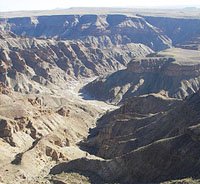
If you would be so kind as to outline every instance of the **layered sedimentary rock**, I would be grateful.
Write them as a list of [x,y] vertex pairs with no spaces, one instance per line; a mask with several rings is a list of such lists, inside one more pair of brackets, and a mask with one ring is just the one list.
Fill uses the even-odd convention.
[[55,85],[62,87],[66,83],[72,78],[76,79],[80,78],[96,76],[116,70],[125,66],[133,57],[142,56],[152,52],[151,49],[141,44],[132,44],[108,47],[107,49],[101,49],[93,44],[85,43],[82,41],[59,41],[30,38],[18,37],[12,33],[1,33],[2,37],[0,40],[0,81],[17,91],[24,92],[40,92],[42,89],[41,85],[47,89],[44,89],[48,91]]
[[191,49],[198,50],[200,45],[200,39],[199,41],[200,35],[200,21],[199,19],[189,18],[191,19],[183,18],[164,17],[148,16],[144,16],[145,20],[149,23],[162,30],[164,34],[168,36],[172,41],[172,44],[178,46],[178,47],[187,48]]
[[[99,78],[94,81],[86,86],[83,90],[87,91],[93,97],[101,100],[105,100],[112,103],[118,103],[122,101],[126,98],[133,96],[142,95],[150,93],[164,93],[166,96],[178,98],[184,98],[189,95],[193,93],[199,89],[200,77],[199,51],[192,51],[180,49],[170,49],[170,50],[162,52],[155,57],[152,56],[137,60],[133,60],[128,64],[127,69],[116,72],[104,78]],[[100,91],[96,89],[101,89],[101,93]],[[171,54],[171,56],[167,56]]]
[[139,17],[135,16],[130,16],[117,14],[111,15],[96,15],[62,15],[31,17],[20,18],[16,18],[0,19],[3,28],[11,31],[18,35],[28,36],[35,37],[63,39],[79,39],[83,40],[92,39],[97,39],[100,46],[107,46],[111,44],[117,45],[121,44],[134,43],[141,43],[146,45],[154,50],[161,50],[166,48],[171,47],[171,40],[166,36],[162,32],[152,25],[146,22],[144,18]]
[[184,101],[166,98],[160,95],[153,94],[149,95],[131,98],[119,109],[112,112],[109,112],[98,121],[97,127],[89,132],[91,133],[87,140],[83,145],[84,148],[93,153],[104,158],[104,160],[97,160],[84,158],[72,161],[73,162],[59,164],[51,170],[51,174],[57,174],[63,172],[70,172],[87,173],[87,176],[97,175],[103,183],[109,182],[112,183],[158,183],[175,179],[180,179],[190,177],[199,178],[199,173],[198,171],[200,167],[199,162],[200,157],[198,156],[200,142],[199,141],[199,119],[200,115],[199,106],[200,98],[199,91]]
[[9,30],[18,35],[45,38],[67,39],[98,40],[99,47],[100,46],[106,47],[111,44],[118,45],[118,44],[135,43],[141,43],[146,45],[156,51],[165,49],[172,45],[180,47],[198,50],[200,43],[199,44],[200,31],[199,27],[200,23],[199,19],[190,18],[167,17],[166,13],[162,16],[145,16],[138,14],[135,16],[129,14],[126,15],[122,14],[103,14],[98,15],[94,14],[82,15],[61,15],[30,17],[8,18],[1,18],[0,22],[3,29]]
[[93,105],[85,103],[84,101],[76,97],[62,94],[60,90],[59,93],[52,95],[45,93],[36,95],[32,94],[27,95],[12,91],[3,86],[2,89],[9,91],[9,93],[0,93],[0,163],[0,183],[43,183],[41,182],[51,183],[46,179],[43,178],[48,175],[50,168],[58,162],[71,160],[72,159],[86,156],[86,152],[82,151],[76,146],[77,142],[87,135],[88,130],[92,125],[95,118],[104,110],[99,107],[97,108]]
[[[37,16],[14,18],[0,18],[0,25],[0,183],[115,183],[158,183],[175,179],[190,183],[191,179],[181,179],[192,177],[199,178],[200,118],[199,107],[200,99],[198,90],[200,81],[200,54],[198,50],[199,45],[199,20],[176,18],[149,17],[140,15],[136,16],[130,13],[104,14]],[[89,82],[89,77],[98,77],[103,75],[82,89],[82,98],[78,92],[82,83]],[[120,103],[120,107],[113,106],[94,100],[87,99],[95,98],[116,104]],[[173,46],[178,46],[186,49],[168,49],[161,52],[153,53]],[[83,96],[89,101],[83,100]]]

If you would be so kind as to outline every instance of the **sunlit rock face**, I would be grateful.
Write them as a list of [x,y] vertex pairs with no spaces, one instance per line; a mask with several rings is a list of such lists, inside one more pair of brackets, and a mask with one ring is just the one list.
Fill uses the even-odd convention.
[[[44,12],[33,12],[39,16],[30,16],[30,12],[18,12],[22,18],[1,18],[0,23],[0,183],[65,183],[69,184],[74,183],[160,183],[177,179],[187,178],[182,183],[191,184],[193,179],[199,178],[200,162],[200,123],[200,95],[199,91],[200,81],[199,20],[178,18],[150,17],[139,15],[132,15],[136,12],[110,14],[105,11],[102,15],[99,10],[97,14],[83,14],[57,15],[42,16]],[[27,17],[22,16],[29,13]],[[13,12],[9,13],[14,17]]]
[[113,14],[115,15],[68,15],[46,16],[19,18],[1,19],[0,21],[4,28],[9,30],[13,32],[18,35],[28,36],[40,38],[70,39],[79,39],[83,40],[87,39],[98,40],[100,45],[107,46],[111,44],[117,45],[131,43],[141,43],[146,45],[154,50],[160,50],[171,47],[171,39],[164,34],[163,34],[161,30],[150,24],[143,18],[135,16],[131,16],[121,15]]
[[[141,59],[133,59],[127,66],[125,70],[118,71],[106,77],[99,78],[87,85],[83,90],[87,91],[92,97],[112,103],[117,104],[129,97],[134,96],[142,95],[152,93],[165,93],[167,96],[177,98],[184,98],[198,90],[200,86],[200,65],[199,60],[200,52],[191,50],[177,49],[173,48],[159,53],[153,57],[152,56]],[[101,93],[100,91],[96,89],[101,89]]]
[[200,20],[195,18],[189,18],[191,19],[183,18],[176,18],[170,17],[172,18],[166,17],[158,17],[146,16],[144,17],[147,22],[162,30],[163,34],[167,35],[172,41],[172,44],[176,46],[188,49],[200,50]]
[[93,77],[115,71],[126,66],[129,61],[134,57],[143,57],[153,51],[150,48],[142,44],[131,44],[115,46],[113,44],[106,49],[100,48],[93,42],[88,41],[86,44],[84,41],[58,41],[51,39],[42,39],[18,37],[12,33],[8,33],[2,32],[0,40],[0,81],[2,82],[16,91],[25,92],[41,92],[41,85],[46,87],[48,91],[51,87],[49,86],[55,85],[62,86],[70,80],[73,79],[79,79],[89,77]]

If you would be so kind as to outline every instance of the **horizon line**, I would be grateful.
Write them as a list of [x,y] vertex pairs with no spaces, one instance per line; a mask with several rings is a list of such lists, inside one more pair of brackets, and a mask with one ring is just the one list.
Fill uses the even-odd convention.
[[99,8],[104,9],[155,9],[159,10],[172,9],[176,10],[193,9],[199,9],[200,7],[200,5],[189,6],[185,5],[175,6],[172,5],[172,6],[141,6],[130,7],[124,6],[105,6],[97,7],[99,6],[93,7],[83,7],[79,6],[69,7],[63,8],[59,7],[52,9],[36,9],[28,10],[24,9],[18,10],[0,10],[1,13],[18,12],[23,12],[40,11],[53,11],[58,10],[56,11],[62,10],[79,9],[95,9]]

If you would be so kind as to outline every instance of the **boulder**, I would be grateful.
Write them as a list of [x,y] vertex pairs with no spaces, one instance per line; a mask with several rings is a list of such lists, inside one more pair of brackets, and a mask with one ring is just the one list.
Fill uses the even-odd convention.
[[68,109],[65,108],[67,107],[61,107],[58,111],[57,109],[57,113],[62,116],[67,117],[69,116],[70,112],[70,110]]

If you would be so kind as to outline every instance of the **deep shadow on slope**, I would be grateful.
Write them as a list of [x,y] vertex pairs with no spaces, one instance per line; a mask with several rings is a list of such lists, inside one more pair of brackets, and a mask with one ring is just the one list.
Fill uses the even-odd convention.
[[[200,64],[193,59],[187,58],[189,64],[184,64],[183,58],[179,58],[180,56],[174,57],[167,57],[169,56],[162,57],[158,56],[154,57],[148,57],[140,59],[134,59],[130,61],[125,70],[121,70],[114,73],[105,77],[99,78],[92,82],[86,85],[83,89],[93,97],[99,100],[102,100],[114,104],[118,104],[123,101],[127,98],[135,96],[147,94],[152,93],[157,93],[164,92],[168,96],[174,98],[184,99],[186,96],[190,95],[199,90],[200,72],[199,73]],[[177,63],[179,59],[183,63]],[[184,50],[181,51],[184,52]]]
[[[124,150],[123,154],[104,160],[95,160],[84,158],[65,163],[58,165],[51,170],[51,174],[56,174],[62,172],[76,171],[81,173],[87,171],[92,175],[94,174],[99,176],[103,181],[113,183],[117,182],[122,183],[158,183],[160,182],[191,177],[196,178],[200,178],[200,140],[200,127],[199,123],[200,119],[200,91],[182,102],[173,100],[161,99],[158,97],[141,97],[141,106],[148,108],[143,111],[144,108],[138,107],[139,103],[134,104],[134,100],[129,103],[125,109],[123,105],[120,110],[115,110],[116,113],[112,112],[104,117],[97,127],[98,132],[88,139],[88,144],[89,144],[104,150],[104,156],[109,155],[109,150],[121,141],[122,135],[125,135],[123,131],[124,128],[133,132],[133,137],[143,144],[129,151]],[[141,126],[141,115],[152,114],[155,110],[159,112],[153,115],[160,117],[154,122],[149,121],[146,125]],[[152,99],[165,105],[160,109],[156,109],[156,103],[153,108],[148,107],[148,101],[152,103]],[[116,118],[123,122],[117,131],[112,128],[120,122]],[[126,124],[126,119],[132,120],[132,125],[136,125],[140,121],[137,128],[128,124]],[[125,142],[131,141],[130,137],[126,137]],[[112,144],[109,145],[109,140],[113,140]],[[108,146],[105,150],[104,145]],[[146,142],[150,138],[152,139],[148,142]],[[166,102],[169,105],[167,108]],[[153,117],[149,116],[150,120]],[[115,151],[118,152],[117,148]]]

